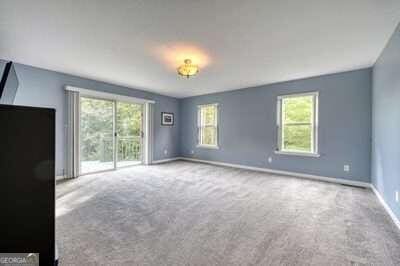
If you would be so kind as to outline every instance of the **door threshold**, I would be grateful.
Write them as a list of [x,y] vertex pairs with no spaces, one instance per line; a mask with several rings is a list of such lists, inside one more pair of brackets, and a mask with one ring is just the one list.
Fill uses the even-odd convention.
[[88,173],[80,174],[78,177],[89,175],[102,173],[114,171],[125,169],[131,167],[143,165],[145,165],[141,162],[137,162],[139,163],[125,166],[123,166],[113,169],[110,169],[98,171]]

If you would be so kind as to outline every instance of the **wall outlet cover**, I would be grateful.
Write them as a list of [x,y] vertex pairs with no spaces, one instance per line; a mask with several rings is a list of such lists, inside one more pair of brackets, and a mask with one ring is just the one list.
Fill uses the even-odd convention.
[[272,163],[272,157],[270,157],[272,156],[268,157],[268,163]]
[[168,154],[168,150],[166,148],[164,151],[165,156],[166,155]]
[[399,191],[395,191],[395,199],[398,204],[400,200],[399,198],[400,196],[399,195]]
[[194,154],[194,150],[190,150],[192,151],[189,153]]
[[350,170],[350,166],[348,165],[344,165],[343,169],[345,172],[349,172]]

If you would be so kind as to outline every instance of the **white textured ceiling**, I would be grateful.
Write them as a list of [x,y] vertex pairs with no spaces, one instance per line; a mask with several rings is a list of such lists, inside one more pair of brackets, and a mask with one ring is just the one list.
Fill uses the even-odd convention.
[[[372,66],[400,20],[400,0],[394,0],[227,0],[115,0],[80,0],[38,0],[32,1],[0,0],[0,58],[52,70],[177,97],[184,97],[271,83]],[[175,68],[186,57],[192,58],[194,62],[201,66],[200,73],[192,79],[177,76]]]

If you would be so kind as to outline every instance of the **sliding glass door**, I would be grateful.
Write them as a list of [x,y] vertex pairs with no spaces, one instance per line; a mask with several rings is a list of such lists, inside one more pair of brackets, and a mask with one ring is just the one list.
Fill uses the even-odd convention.
[[111,101],[99,99],[81,97],[80,102],[80,164],[80,173],[83,174],[107,170],[114,169],[114,137],[114,107],[115,103]]
[[121,102],[117,102],[117,106],[116,111],[117,117],[116,121],[117,127],[117,167],[121,167],[133,165],[141,163],[142,159],[142,120],[143,106],[140,104],[136,104]]
[[129,166],[141,163],[142,159],[143,133],[142,134],[143,114],[143,105],[139,104],[100,99],[80,96],[80,121],[79,125],[80,139],[79,143],[80,149],[80,174],[85,174],[115,169],[119,167]]

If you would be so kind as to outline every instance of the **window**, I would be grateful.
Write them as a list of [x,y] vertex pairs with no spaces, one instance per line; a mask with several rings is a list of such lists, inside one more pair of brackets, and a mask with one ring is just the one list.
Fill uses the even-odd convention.
[[202,105],[198,106],[198,147],[214,148],[218,148],[218,104],[209,104],[207,105]]
[[277,153],[299,155],[318,156],[318,144],[317,140],[318,126],[318,92],[313,92],[311,93],[297,94],[278,97],[277,111],[278,141],[278,149]]

